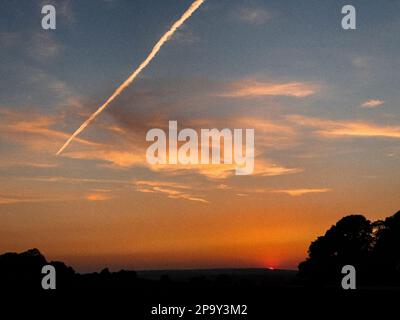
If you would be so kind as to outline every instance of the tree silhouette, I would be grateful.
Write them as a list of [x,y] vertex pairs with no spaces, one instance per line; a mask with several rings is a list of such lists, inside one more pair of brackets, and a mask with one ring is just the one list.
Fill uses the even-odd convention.
[[394,215],[385,219],[384,221],[378,221],[377,223],[376,238],[372,258],[376,278],[381,282],[386,284],[389,283],[400,283],[400,211]]
[[305,261],[299,264],[299,277],[311,283],[326,284],[340,284],[338,280],[342,277],[341,268],[345,265],[350,264],[357,268],[357,283],[371,285],[400,285],[400,211],[384,220],[379,220],[372,223],[361,215],[352,215],[344,217],[328,230],[323,237],[321,236],[311,243],[308,252],[309,256]]
[[299,275],[312,281],[322,284],[334,282],[341,277],[341,268],[345,265],[349,264],[355,266],[359,274],[363,275],[367,266],[370,253],[372,249],[373,237],[373,228],[371,222],[361,215],[352,215],[344,217],[340,220],[326,232],[324,236],[320,236],[316,240],[312,242],[309,248],[309,257],[299,265]]
[[43,265],[47,264],[45,257],[40,253],[38,249],[31,249],[27,251],[19,254],[15,253],[7,253],[3,255],[0,255],[0,282],[2,287],[18,289],[27,287],[30,288],[40,288],[41,270]]

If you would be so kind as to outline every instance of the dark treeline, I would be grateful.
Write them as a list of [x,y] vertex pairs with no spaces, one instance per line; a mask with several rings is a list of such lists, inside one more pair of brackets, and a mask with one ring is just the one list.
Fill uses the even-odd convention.
[[49,262],[37,249],[31,249],[22,253],[6,253],[0,256],[0,281],[2,289],[41,289],[41,281],[44,276],[41,272],[43,265],[52,264],[56,268],[57,289],[96,288],[134,288],[143,292],[150,292],[156,288],[186,287],[191,288],[215,287],[230,288],[234,287],[241,288],[256,286],[261,287],[301,287],[308,284],[324,286],[325,285],[340,287],[342,275],[341,270],[344,265],[353,265],[357,272],[357,286],[400,286],[400,212],[382,221],[371,222],[361,215],[352,215],[344,217],[328,230],[324,235],[319,237],[310,244],[308,258],[299,265],[299,271],[296,278],[293,272],[277,271],[261,271],[255,275],[244,272],[240,275],[236,273],[226,274],[221,269],[221,274],[211,277],[200,275],[184,281],[172,281],[167,274],[162,276],[158,279],[146,279],[139,277],[136,272],[123,270],[116,272],[110,272],[107,268],[99,272],[84,274],[80,274],[62,262],[53,261]]

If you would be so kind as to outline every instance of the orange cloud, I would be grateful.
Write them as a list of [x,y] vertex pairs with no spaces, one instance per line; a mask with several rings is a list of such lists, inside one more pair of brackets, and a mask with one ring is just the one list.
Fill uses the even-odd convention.
[[290,189],[274,190],[270,192],[277,193],[284,193],[294,197],[312,193],[324,193],[333,191],[330,189],[324,188],[322,189]]
[[[132,183],[131,181],[125,180],[102,179],[79,178],[74,178],[58,176],[38,176],[40,177],[36,177],[22,178],[22,180],[27,180],[40,182],[57,183],[81,184],[83,183],[94,184],[114,184],[131,185]],[[95,190],[93,191],[97,191],[99,190]]]
[[157,187],[167,187],[181,189],[190,189],[190,187],[186,185],[173,182],[161,181],[150,181],[140,180],[135,182],[136,185],[139,186]]
[[[210,179],[224,179],[235,176],[236,164],[209,164],[187,165],[182,165],[179,164],[175,165],[156,165],[148,167],[153,171],[162,172],[171,175],[191,174],[196,173],[204,176]],[[256,159],[255,162],[254,172],[251,176],[275,176],[293,174],[304,171],[302,168],[289,168],[276,164],[272,163],[267,160],[261,159]]]
[[361,106],[363,108],[375,108],[380,106],[384,104],[385,102],[384,100],[376,99],[370,99],[372,100],[368,100],[362,103]]
[[168,198],[177,199],[182,199],[199,202],[207,203],[210,202],[206,200],[197,196],[192,195],[184,190],[191,189],[191,187],[186,185],[178,184],[173,182],[157,181],[136,181],[137,191],[144,193],[158,193],[165,194]]
[[255,175],[266,176],[275,176],[292,174],[299,173],[304,171],[304,169],[300,168],[288,168],[277,164],[271,163],[267,161],[257,161],[257,166],[255,171]]
[[315,118],[304,117],[295,115],[296,116],[289,116],[288,119],[296,124],[306,126],[317,128],[316,132],[321,136],[330,137],[377,137],[400,138],[400,126],[388,126],[380,125],[359,121],[338,121]]
[[100,150],[92,150],[71,152],[67,152],[61,155],[61,156],[74,159],[97,160],[107,162],[116,167],[120,167],[125,168],[136,166],[148,166],[145,157],[145,150],[141,151],[125,151],[98,149]]
[[12,204],[28,202],[37,202],[37,200],[33,199],[21,199],[8,197],[0,196],[0,205],[8,204]]
[[[60,156],[64,157],[78,159],[92,160],[105,162],[107,166],[117,169],[125,169],[133,167],[144,167],[154,172],[164,173],[170,175],[198,174],[211,179],[224,179],[235,175],[236,164],[200,164],[184,165],[178,164],[150,165],[146,159],[146,150],[147,146],[144,140],[140,136],[132,135],[129,139],[118,135],[118,139],[122,140],[117,144],[113,143],[100,145],[89,150],[68,151]],[[277,124],[271,122],[249,117],[243,118],[231,118],[227,121],[237,128],[255,128],[257,146],[261,148],[268,148],[274,146],[277,148],[284,148],[292,144],[296,137],[295,131],[289,125]],[[287,168],[278,164],[274,164],[269,161],[258,158],[256,152],[255,168],[254,175],[267,176],[273,176],[297,173],[303,171],[299,168]],[[190,121],[186,124],[193,128],[212,128],[214,127],[221,128],[227,124],[219,119],[199,119]],[[119,133],[122,131],[113,129],[112,131]],[[260,154],[262,153],[261,149],[256,151]],[[182,125],[181,129],[187,126]],[[201,148],[201,142],[198,147]]]
[[238,98],[249,97],[272,96],[285,96],[301,98],[310,96],[316,93],[318,87],[314,84],[303,82],[287,82],[283,83],[265,82],[258,81],[252,80],[243,80],[234,82],[229,85],[229,89],[225,92],[218,95],[224,97]]
[[110,200],[112,198],[109,194],[101,193],[93,193],[86,196],[86,200],[93,201],[103,201]]
[[14,195],[0,194],[0,205],[16,204],[25,203],[44,203],[53,202],[76,201],[80,200],[97,201],[103,201],[111,199],[111,195],[104,191],[100,190],[92,193],[85,196],[76,196],[72,197],[70,196],[64,197],[66,196],[58,197],[48,197],[44,198],[38,195],[24,196]]
[[[59,124],[63,120],[63,116],[45,116],[36,114],[30,110],[25,110],[20,112],[16,112],[5,109],[0,109],[0,131],[3,135],[4,139],[6,137],[13,141],[26,146],[31,149],[48,151],[52,146],[57,144],[66,139],[69,135],[63,132],[53,129],[52,127]],[[88,146],[97,146],[99,144],[83,139],[76,140],[81,144]]]
[[58,165],[54,163],[50,163],[32,162],[16,162],[12,160],[6,161],[8,160],[4,161],[0,161],[0,167],[25,167],[42,168],[46,169],[47,168],[53,168],[58,167]]
[[40,203],[55,202],[59,202],[76,200],[77,199],[67,198],[42,198],[39,196],[35,196],[25,197],[14,195],[0,195],[0,205],[18,204],[23,203]]

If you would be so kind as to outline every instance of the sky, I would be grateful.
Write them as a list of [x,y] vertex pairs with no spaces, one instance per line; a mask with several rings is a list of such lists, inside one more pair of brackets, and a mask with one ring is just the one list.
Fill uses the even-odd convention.
[[[349,1],[315,1],[207,0],[164,46],[135,82],[125,91],[58,157],[56,152],[87,117],[98,108],[147,56],[153,46],[190,5],[190,0],[5,1],[0,2],[0,252],[21,251],[36,247],[50,260],[62,260],[79,271],[95,271],[107,266],[114,270],[123,268],[144,269],[251,267],[295,268],[306,257],[309,244],[344,215],[359,213],[372,220],[381,219],[399,210],[400,113],[399,109],[400,1],[350,1],[357,11],[357,30],[343,30],[341,8]],[[251,128],[255,130],[255,169],[253,175],[237,176],[230,165],[150,165],[146,160],[146,133],[153,128],[167,128],[169,120],[177,120],[179,129]],[[53,4],[57,11],[57,30],[43,30],[41,9],[44,4]]]

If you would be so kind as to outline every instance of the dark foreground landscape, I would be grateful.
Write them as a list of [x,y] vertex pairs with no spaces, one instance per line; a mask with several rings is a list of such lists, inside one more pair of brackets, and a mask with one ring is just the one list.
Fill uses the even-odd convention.
[[[27,314],[41,314],[43,310],[48,310],[42,316],[58,319],[55,315],[60,313],[72,319],[79,319],[86,315],[91,319],[98,315],[106,315],[111,319],[260,319],[275,318],[277,314],[283,317],[306,315],[310,317],[323,317],[327,312],[340,318],[345,314],[358,316],[364,313],[370,314],[376,312],[381,315],[391,307],[395,307],[400,294],[400,286],[360,286],[355,290],[343,290],[339,285],[320,285],[309,283],[300,277],[297,271],[283,270],[253,269],[180,270],[148,271],[129,271],[109,272],[107,268],[98,273],[82,274],[75,273],[73,269],[60,262],[47,262],[37,249],[33,249],[20,254],[10,253],[0,256],[2,280],[2,294],[6,293],[8,303],[2,306],[12,306],[13,312]],[[42,277],[41,266],[48,263],[55,265],[57,272],[57,290],[43,290],[41,286]],[[201,305],[227,305],[243,314],[212,315],[210,310],[202,310]],[[187,307],[183,318],[176,315],[153,315],[152,310],[172,306]],[[373,305],[386,306],[383,310],[367,307]],[[196,314],[199,309],[203,311]]]
[[[80,274],[62,262],[49,261],[35,248],[22,253],[6,253],[0,256],[0,289],[3,297],[3,307],[12,307],[13,312],[40,312],[46,309],[48,315],[63,313],[75,319],[87,312],[91,319],[98,313],[111,315],[110,319],[266,319],[277,313],[284,318],[288,315],[325,318],[327,314],[341,318],[352,314],[358,319],[363,313],[369,318],[376,312],[378,319],[386,319],[385,313],[396,308],[400,294],[400,212],[382,221],[371,222],[361,215],[353,215],[342,218],[323,235],[310,244],[308,258],[298,266],[300,271],[259,269],[176,270],[150,271],[136,271],[122,270],[111,273],[107,268],[95,273]],[[340,269],[345,265],[353,265],[357,271],[356,290],[344,290],[340,282],[344,276]],[[42,285],[42,267],[49,264],[56,269],[56,290],[43,290]],[[170,307],[186,307],[183,316],[154,314]],[[230,315],[212,314],[211,305],[229,305]]]

